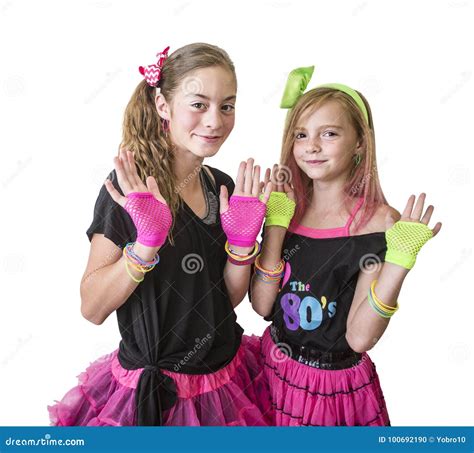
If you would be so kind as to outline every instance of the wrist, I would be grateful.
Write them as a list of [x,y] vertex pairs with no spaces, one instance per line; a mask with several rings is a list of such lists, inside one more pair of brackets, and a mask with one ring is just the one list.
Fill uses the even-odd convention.
[[410,270],[397,264],[385,261],[383,265],[382,270],[378,279],[382,280],[384,273],[388,279],[393,282],[396,281],[401,283],[408,274]]
[[266,256],[262,254],[259,260],[262,267],[266,269],[271,270],[275,269],[280,263],[282,259],[276,256]]
[[413,256],[402,251],[394,250],[388,248],[385,257],[385,262],[389,263],[398,267],[408,270],[412,269],[416,261],[416,256]]
[[281,251],[281,247],[268,247],[268,244],[263,243],[262,249],[259,260],[262,266],[267,269],[273,269],[281,261],[282,257]]
[[236,251],[231,249],[231,247],[228,241],[226,241],[225,246],[225,250],[228,255],[228,262],[238,266],[242,266],[246,265],[253,264],[257,256],[261,252],[261,247],[260,243],[256,242],[252,250],[247,253],[236,253]]
[[272,218],[267,217],[265,220],[266,227],[278,227],[282,229],[287,230],[291,221],[292,220],[288,218],[278,217],[270,217]]
[[281,251],[286,237],[287,231],[285,228],[278,226],[272,226],[268,227],[265,227],[263,236],[262,248],[268,250],[268,249],[273,250],[277,249]]
[[138,256],[145,261],[151,261],[156,255],[159,250],[160,250],[161,246],[153,247],[144,245],[138,242],[135,242],[133,249],[136,255]]
[[267,225],[265,222],[265,237],[270,236],[277,238],[281,238],[282,241],[285,237],[287,232],[287,228],[280,225]]
[[232,245],[233,244],[229,244],[229,247],[230,251],[238,255],[248,255],[254,250],[255,246],[248,247]]

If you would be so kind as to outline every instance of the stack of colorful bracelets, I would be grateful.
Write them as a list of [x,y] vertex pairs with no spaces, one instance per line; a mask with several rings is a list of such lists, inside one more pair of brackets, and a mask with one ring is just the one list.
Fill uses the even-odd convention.
[[143,281],[145,277],[144,275],[141,279],[136,279],[130,271],[129,266],[140,272],[144,274],[152,270],[157,263],[158,265],[160,259],[158,253],[152,261],[145,261],[135,254],[133,247],[135,243],[133,242],[126,245],[123,250],[123,255],[125,258],[125,265],[127,272],[134,282],[139,283]]
[[253,250],[250,254],[243,255],[237,254],[230,250],[228,241],[226,241],[225,246],[225,250],[228,255],[228,259],[232,264],[239,265],[244,265],[253,264],[257,256],[260,253],[261,247],[257,240]]
[[283,276],[285,264],[283,258],[273,270],[268,270],[262,267],[260,263],[260,256],[261,246],[257,241],[253,250],[250,254],[244,255],[240,255],[230,250],[228,242],[225,245],[225,249],[228,255],[228,261],[236,265],[242,265],[255,264],[255,276],[266,283],[279,282]]
[[385,304],[376,296],[375,291],[375,287],[377,280],[374,280],[371,285],[370,289],[368,293],[368,301],[372,309],[383,318],[390,318],[399,308],[398,301],[395,307],[389,306]]
[[277,266],[272,270],[268,270],[262,267],[260,263],[260,257],[259,255],[255,261],[255,276],[260,280],[266,283],[279,283],[284,274],[285,263],[283,259],[279,262]]

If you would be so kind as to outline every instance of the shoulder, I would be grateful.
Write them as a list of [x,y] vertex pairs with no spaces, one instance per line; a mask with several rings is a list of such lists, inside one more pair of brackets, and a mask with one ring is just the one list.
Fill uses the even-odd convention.
[[[117,174],[115,169],[114,169],[108,174],[107,178],[111,181],[113,185],[122,196],[124,195],[124,194],[119,184]],[[101,191],[108,195],[111,198],[104,184],[103,184],[101,188]]]
[[220,185],[225,185],[229,188],[233,188],[234,187],[234,183],[231,177],[227,174],[216,168],[207,165],[203,165],[203,167],[211,177],[219,190]]
[[[95,209],[101,211],[107,209],[115,210],[120,212],[121,211],[115,208],[117,204],[113,199],[106,187],[104,183],[102,183],[96,201]],[[117,191],[123,196],[125,196],[119,184],[117,175],[115,170],[112,170],[105,179],[109,180]]]
[[367,225],[372,231],[377,232],[385,232],[387,229],[388,219],[392,218],[393,222],[397,222],[401,218],[401,214],[394,208],[388,205],[382,205],[378,207],[370,220]]

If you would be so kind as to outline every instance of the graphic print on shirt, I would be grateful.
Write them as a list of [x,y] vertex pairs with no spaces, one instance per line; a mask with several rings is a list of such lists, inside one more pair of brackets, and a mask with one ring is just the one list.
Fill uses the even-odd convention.
[[[325,311],[330,319],[336,314],[337,301],[328,302],[326,296],[321,296],[319,301],[314,295],[311,290],[311,285],[297,280],[290,280],[291,270],[291,264],[287,262],[285,268],[285,273],[282,288],[288,283],[289,289],[293,292],[288,292],[282,295],[280,299],[280,304],[284,314],[283,319],[288,330],[296,331],[299,328],[309,331],[317,329],[321,325]],[[302,297],[295,292],[302,293],[310,293]]]

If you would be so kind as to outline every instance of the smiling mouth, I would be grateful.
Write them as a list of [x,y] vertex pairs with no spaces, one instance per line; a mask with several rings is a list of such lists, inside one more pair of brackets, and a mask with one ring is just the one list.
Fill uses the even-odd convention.
[[312,164],[320,164],[325,162],[328,160],[309,160],[304,162],[307,162],[305,163]]
[[207,140],[213,141],[217,140],[221,138],[221,136],[202,135],[197,134],[194,134],[200,138]]

